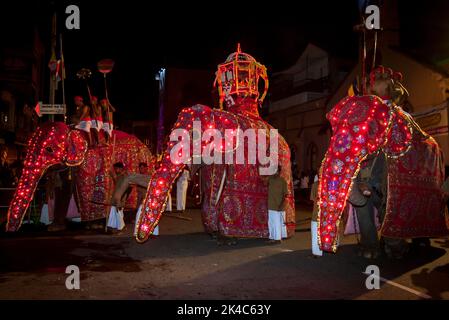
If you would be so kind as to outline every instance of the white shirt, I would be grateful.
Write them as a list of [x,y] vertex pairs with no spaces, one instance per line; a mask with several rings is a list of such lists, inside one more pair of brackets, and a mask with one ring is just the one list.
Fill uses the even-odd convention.
[[302,178],[301,177],[300,188],[303,189],[307,189],[309,184],[309,177],[307,176]]

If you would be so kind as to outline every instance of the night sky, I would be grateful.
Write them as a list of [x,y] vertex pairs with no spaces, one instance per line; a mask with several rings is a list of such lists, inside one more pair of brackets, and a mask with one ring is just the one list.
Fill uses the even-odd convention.
[[[156,4],[152,1],[48,1],[22,2],[16,1],[7,7],[2,3],[2,32],[8,32],[3,45],[14,42],[20,46],[20,34],[31,25],[37,25],[43,36],[44,43],[49,53],[51,16],[54,11],[58,13],[60,30],[66,17],[65,8],[68,4],[78,4],[81,14],[81,30],[63,30],[64,50],[67,72],[66,90],[69,98],[76,94],[85,95],[85,85],[75,78],[76,71],[83,67],[90,68],[93,72],[91,83],[94,93],[101,98],[103,94],[102,76],[96,70],[96,63],[103,58],[115,59],[115,68],[109,76],[110,100],[122,111],[125,107],[128,112],[121,114],[127,118],[154,118],[157,114],[157,81],[153,78],[159,67],[180,67],[213,70],[236,48],[236,43],[240,42],[243,50],[251,54],[268,67],[269,72],[277,71],[289,66],[295,62],[309,41],[338,56],[357,59],[358,37],[351,29],[359,20],[357,1],[314,1],[310,2],[274,1],[269,4],[261,1],[236,5],[237,1],[206,2],[184,1],[160,1]],[[437,19],[447,15],[447,1],[441,0],[428,4],[405,1],[401,3],[401,22],[407,31],[403,36],[403,46],[409,50],[426,55],[426,48],[430,59],[439,59],[449,54],[449,41],[439,41],[443,38],[449,39],[448,19]]]

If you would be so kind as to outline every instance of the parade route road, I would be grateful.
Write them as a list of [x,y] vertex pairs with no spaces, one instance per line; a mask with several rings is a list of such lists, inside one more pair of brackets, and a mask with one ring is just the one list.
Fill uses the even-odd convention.
[[[166,217],[161,220],[159,237],[142,244],[136,243],[131,236],[132,225],[128,225],[125,233],[118,235],[110,235],[88,231],[68,231],[57,233],[41,232],[37,233],[3,234],[0,239],[0,299],[428,299],[449,299],[449,239],[432,239],[432,248],[412,250],[404,260],[391,261],[383,257],[370,261],[356,255],[356,240],[354,236],[345,237],[337,254],[328,254],[318,259],[310,258],[310,212],[302,209],[298,215],[298,223],[295,236],[279,245],[267,245],[264,240],[254,239],[239,240],[237,246],[220,246],[203,231],[199,210],[189,210],[183,215],[191,217],[192,221]],[[380,289],[368,290],[365,284],[367,277],[364,273],[368,265],[377,265],[380,271]],[[77,265],[80,271],[80,290],[68,290],[65,285],[68,276],[65,272],[67,265]]]

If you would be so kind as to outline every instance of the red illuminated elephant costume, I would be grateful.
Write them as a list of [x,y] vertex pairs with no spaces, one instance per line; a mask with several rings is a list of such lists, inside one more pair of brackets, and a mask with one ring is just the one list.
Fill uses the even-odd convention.
[[[20,228],[24,215],[30,204],[39,181],[49,167],[58,164],[64,164],[68,166],[78,166],[75,178],[76,188],[75,197],[82,221],[90,221],[103,218],[107,215],[113,187],[112,178],[109,173],[114,162],[122,161],[129,172],[138,172],[138,166],[140,162],[150,163],[152,159],[151,153],[144,144],[135,137],[120,131],[114,131],[111,139],[114,143],[90,149],[84,136],[80,131],[73,129],[61,122],[49,122],[40,126],[33,135],[29,142],[24,168],[16,191],[9,207],[8,216],[7,231],[16,231]],[[128,199],[127,206],[136,208],[137,202],[135,191],[133,191]]]
[[445,214],[445,205],[441,188],[444,178],[444,167],[441,150],[435,140],[420,129],[411,116],[390,100],[382,100],[376,95],[345,97],[326,115],[332,126],[333,134],[320,170],[319,196],[318,238],[321,249],[336,252],[339,226],[342,214],[353,186],[353,181],[360,169],[362,162],[369,156],[382,151],[387,157],[387,193],[385,217],[382,222],[380,233],[385,238],[401,239],[427,237],[441,237],[449,235]]
[[[146,241],[157,225],[165,206],[172,184],[190,160],[195,164],[195,154],[193,149],[197,147],[201,150],[211,148],[220,155],[235,155],[238,149],[238,139],[233,140],[230,153],[224,140],[214,140],[212,145],[199,140],[199,136],[206,135],[209,129],[215,129],[225,137],[225,130],[239,132],[248,129],[261,129],[265,133],[263,137],[257,136],[257,145],[262,142],[273,128],[259,116],[258,107],[265,95],[268,87],[266,68],[249,55],[241,52],[239,48],[236,52],[230,55],[225,62],[218,67],[217,75],[220,97],[220,107],[225,104],[227,110],[209,108],[203,105],[196,105],[190,108],[183,109],[179,115],[173,130],[181,129],[192,143],[176,150],[178,144],[173,141],[169,143],[162,160],[151,179],[143,205],[144,211],[140,218],[136,239],[139,243]],[[223,237],[243,237],[268,238],[268,203],[267,188],[264,177],[259,171],[262,164],[258,161],[251,163],[246,152],[244,164],[226,163],[228,164],[206,163],[200,159],[196,164],[202,164],[202,175],[205,182],[202,212],[203,223],[207,232],[216,232]],[[289,193],[286,199],[286,223],[288,236],[293,236],[295,229],[295,214],[290,162],[290,150],[284,139],[279,136],[278,147],[272,157],[277,156],[282,169],[281,174],[287,181]],[[191,156],[181,161],[174,161],[171,154],[179,152],[184,154],[188,149]],[[259,76],[265,80],[265,93],[259,97],[258,85]]]

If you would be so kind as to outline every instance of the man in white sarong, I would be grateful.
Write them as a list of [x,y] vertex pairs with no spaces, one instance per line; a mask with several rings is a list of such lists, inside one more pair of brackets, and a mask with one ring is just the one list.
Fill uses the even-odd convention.
[[319,246],[318,239],[318,224],[317,220],[318,216],[318,175],[315,175],[314,180],[311,191],[310,200],[312,200],[314,204],[313,205],[313,209],[311,221],[311,235],[312,253],[312,257],[316,258],[320,257],[324,254],[323,253]]
[[[112,204],[109,215],[107,223],[107,227],[113,229],[120,231],[125,227],[124,218],[124,214],[123,209],[125,205],[127,194],[123,194],[118,200],[115,196],[115,190],[112,199]],[[113,170],[112,176],[115,183],[115,189],[120,188],[121,185],[123,185],[125,177],[126,177],[126,172],[124,166],[122,162],[118,162],[113,165],[114,172]]]
[[288,189],[286,180],[281,176],[281,168],[279,165],[277,172],[273,175],[268,178],[268,215],[269,243],[274,244],[281,244],[281,239],[287,237],[287,232],[285,222],[285,198],[288,193]]
[[185,168],[178,179],[177,184],[177,210],[182,212],[185,211],[186,205],[186,199],[188,186],[188,182],[190,179],[190,174],[187,168]]

